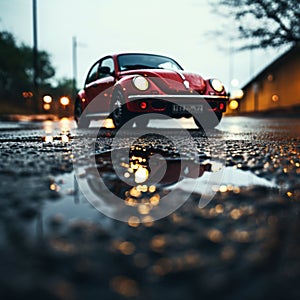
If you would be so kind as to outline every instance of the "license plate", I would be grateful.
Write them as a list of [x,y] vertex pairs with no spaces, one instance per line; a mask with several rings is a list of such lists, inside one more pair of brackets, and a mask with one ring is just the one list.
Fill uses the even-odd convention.
[[200,104],[190,104],[178,105],[174,104],[172,109],[173,113],[187,113],[185,112],[196,113],[203,112],[203,106]]

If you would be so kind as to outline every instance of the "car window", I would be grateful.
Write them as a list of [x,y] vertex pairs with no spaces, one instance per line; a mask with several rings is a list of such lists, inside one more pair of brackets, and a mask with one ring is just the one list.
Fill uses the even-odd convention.
[[173,70],[177,70],[178,72],[178,66],[176,65],[172,62],[170,61],[166,61],[168,62],[164,62],[160,64],[158,64],[158,68]]
[[108,67],[110,71],[110,74],[106,73],[103,73],[99,72],[98,77],[101,78],[107,77],[112,75],[114,71],[114,63],[112,58],[110,57],[108,58],[106,58],[100,62],[99,68],[102,67]]
[[89,72],[89,73],[86,80],[86,84],[90,83],[98,79],[98,77],[97,79],[98,73],[99,63],[96,63],[91,69]]
[[183,70],[182,68],[177,62],[170,58],[163,56],[147,54],[122,54],[118,56],[118,60],[119,68],[121,71],[137,69],[170,69],[179,71]]

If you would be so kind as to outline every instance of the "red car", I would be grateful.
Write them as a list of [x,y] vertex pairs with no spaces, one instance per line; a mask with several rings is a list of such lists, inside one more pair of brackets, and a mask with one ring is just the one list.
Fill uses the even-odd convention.
[[216,79],[205,79],[196,74],[184,72],[182,67],[174,60],[168,57],[159,55],[138,53],[123,53],[103,57],[92,66],[87,76],[84,88],[77,95],[75,102],[75,118],[79,128],[87,128],[91,120],[109,116],[117,129],[137,116],[143,115],[143,117],[134,119],[137,127],[146,126],[151,117],[168,116],[174,118],[193,117],[198,127],[214,127],[220,122],[228,100],[228,96],[222,83]]

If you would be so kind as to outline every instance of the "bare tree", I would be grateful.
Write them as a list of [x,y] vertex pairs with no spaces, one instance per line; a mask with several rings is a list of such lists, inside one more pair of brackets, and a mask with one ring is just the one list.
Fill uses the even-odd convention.
[[232,16],[236,20],[237,34],[234,38],[242,42],[240,49],[277,47],[290,44],[295,44],[300,42],[300,0],[219,0],[215,0],[210,2],[216,12],[226,16],[227,18]]

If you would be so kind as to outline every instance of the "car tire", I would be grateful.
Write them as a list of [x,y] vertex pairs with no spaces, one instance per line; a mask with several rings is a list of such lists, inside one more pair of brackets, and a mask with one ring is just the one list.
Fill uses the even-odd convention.
[[114,125],[116,129],[120,128],[125,122],[125,109],[126,111],[125,104],[125,99],[123,93],[119,90],[117,90],[113,93],[111,107],[111,112],[110,116],[113,121]]
[[81,105],[79,99],[76,99],[75,104],[74,112],[75,120],[77,124],[78,128],[85,129],[83,128],[88,128],[90,124],[90,119],[87,118],[83,116],[82,115],[83,110]]
[[[195,123],[199,129],[211,129],[217,126],[220,122],[222,118],[222,114],[221,112],[217,112],[216,114],[215,112],[215,117],[213,118],[210,117],[208,120],[207,115],[209,118],[210,114],[206,115],[205,117],[201,116],[198,117],[200,118],[193,117]],[[200,122],[198,120],[199,118]]]

